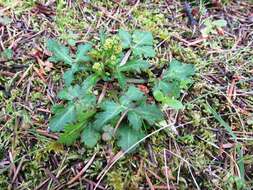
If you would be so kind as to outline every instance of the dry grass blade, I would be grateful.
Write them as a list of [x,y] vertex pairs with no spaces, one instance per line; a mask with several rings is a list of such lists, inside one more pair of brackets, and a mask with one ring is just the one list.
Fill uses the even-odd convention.
[[95,153],[88,162],[79,173],[68,182],[67,185],[70,185],[82,177],[82,176],[85,172],[90,166],[94,160],[97,153]]

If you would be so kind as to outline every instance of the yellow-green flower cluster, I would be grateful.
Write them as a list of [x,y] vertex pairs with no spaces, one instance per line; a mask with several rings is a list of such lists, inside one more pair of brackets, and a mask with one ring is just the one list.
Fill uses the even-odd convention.
[[103,49],[106,51],[110,51],[117,55],[118,54],[122,52],[122,48],[120,44],[120,41],[118,37],[114,37],[106,39],[104,45],[103,44]]
[[103,71],[104,65],[103,67],[103,63],[102,63],[97,62],[93,64],[92,69],[97,72],[99,73]]
[[103,51],[105,55],[106,58],[105,63],[107,65],[116,65],[118,59],[117,59],[119,55],[122,51],[122,47],[120,41],[118,37],[114,37],[110,38],[106,39],[106,40],[103,46]]
[[123,49],[122,48],[120,41],[121,40],[117,37],[110,37],[112,38],[107,38],[102,46],[98,47],[96,50],[92,50],[89,54],[96,63],[92,67],[94,71],[98,72],[107,71],[108,69],[107,65],[110,68],[114,67],[117,63],[119,63],[120,58],[120,54],[121,54]]

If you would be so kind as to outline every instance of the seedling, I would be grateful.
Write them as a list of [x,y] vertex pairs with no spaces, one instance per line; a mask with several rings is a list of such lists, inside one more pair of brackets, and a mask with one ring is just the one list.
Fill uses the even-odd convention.
[[[54,40],[48,40],[47,47],[54,54],[48,59],[53,62],[60,62],[64,63],[70,67],[64,74],[63,78],[65,83],[65,88],[58,93],[58,98],[65,101],[65,105],[54,105],[52,110],[54,114],[49,123],[49,129],[54,132],[60,132],[59,142],[70,145],[80,138],[83,143],[88,147],[93,147],[102,139],[105,141],[117,140],[117,144],[121,149],[126,150],[142,138],[143,138],[150,128],[164,119],[161,107],[166,105],[174,109],[183,109],[183,104],[178,100],[181,89],[186,89],[194,72],[194,66],[173,60],[160,79],[156,79],[154,83],[147,84],[151,87],[154,96],[143,92],[132,83],[127,82],[130,79],[134,79],[146,76],[150,66],[148,59],[155,57],[156,53],[153,47],[153,37],[150,32],[134,31],[132,34],[124,30],[119,30],[118,34],[110,38],[106,38],[105,35],[100,35],[100,43],[93,45],[90,43],[83,44],[78,46],[74,57],[68,48],[60,44]],[[99,95],[95,93],[99,86],[111,83],[111,85],[101,102],[98,99]],[[76,81],[76,73],[82,73],[86,77],[79,85]],[[115,96],[108,96],[113,93]]]

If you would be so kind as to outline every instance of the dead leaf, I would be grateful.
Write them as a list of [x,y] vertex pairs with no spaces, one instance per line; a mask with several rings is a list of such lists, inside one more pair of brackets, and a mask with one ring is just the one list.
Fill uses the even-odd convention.
[[146,94],[150,93],[149,92],[149,89],[144,85],[138,85],[139,90]]

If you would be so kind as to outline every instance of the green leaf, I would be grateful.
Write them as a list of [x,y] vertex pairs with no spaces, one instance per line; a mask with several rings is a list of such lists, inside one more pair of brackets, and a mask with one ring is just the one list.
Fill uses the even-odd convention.
[[66,86],[70,86],[75,78],[74,75],[76,72],[83,71],[86,69],[84,66],[76,64],[73,64],[70,69],[69,69],[64,73],[63,78]]
[[91,60],[90,56],[87,55],[88,51],[90,51],[92,47],[92,45],[87,43],[88,44],[85,44],[79,45],[77,49],[76,60],[77,63],[81,63],[91,61]]
[[70,124],[65,126],[64,129],[64,133],[61,134],[58,141],[63,144],[70,145],[74,143],[77,139],[78,138],[79,138],[82,131],[85,126],[83,122],[79,122],[81,123],[74,124]]
[[73,144],[75,140],[81,136],[81,133],[84,128],[88,122],[89,119],[95,114],[95,110],[89,110],[84,113],[83,112],[81,116],[78,120],[78,123],[74,124],[69,124],[64,127],[64,133],[61,134],[59,140],[59,142],[64,144],[69,145]]
[[124,74],[119,71],[116,71],[114,75],[117,80],[118,80],[119,84],[122,89],[126,88],[126,79],[124,75]]
[[158,79],[158,80],[155,81],[155,85],[153,89],[153,91],[161,91],[165,94],[168,94],[171,90],[171,88],[168,82],[163,80]]
[[124,107],[112,101],[105,101],[101,106],[101,107],[104,111],[96,115],[96,120],[94,124],[94,126],[97,128],[95,129],[100,129],[102,127],[108,122],[117,116],[123,111],[127,108],[125,107]]
[[128,106],[129,103],[133,101],[140,101],[145,99],[144,93],[142,92],[137,88],[133,86],[130,86],[127,91],[124,95],[120,97],[120,103],[123,105]]
[[71,103],[63,110],[61,110],[61,112],[56,113],[54,117],[50,120],[49,127],[49,129],[53,132],[58,132],[63,130],[64,126],[70,123],[75,121],[77,116],[76,110],[75,109],[75,105]]
[[142,118],[147,121],[151,124],[155,124],[154,123],[159,121],[163,119],[163,115],[160,109],[154,104],[143,104],[139,106],[132,110],[136,113]]
[[74,71],[73,73],[72,69],[69,69],[64,73],[63,78],[66,86],[70,86],[72,82],[74,79]]
[[78,120],[81,117],[83,117],[83,112],[87,113],[91,112],[94,108],[96,104],[96,97],[94,95],[88,94],[84,94],[80,96],[78,101],[76,101],[75,105],[77,111],[78,109]]
[[195,71],[194,65],[190,64],[184,64],[174,59],[174,60],[171,61],[169,65],[169,68],[165,73],[163,77],[163,79],[168,80],[178,80],[178,81],[182,80],[186,80],[190,77],[194,75]]
[[70,69],[69,69],[64,73],[63,78],[66,86],[70,86],[74,79],[74,75],[75,73],[72,69],[71,67]]
[[133,50],[133,54],[136,56],[142,56],[142,55],[146,58],[151,58],[155,57],[156,54],[155,51],[152,46],[136,46]]
[[153,46],[153,38],[152,33],[148,32],[135,31],[133,34],[133,39],[134,45],[132,46],[133,54],[136,56],[144,56],[146,58],[150,57],[154,57],[155,56],[155,52],[152,46]]
[[50,61],[55,62],[59,62],[61,61],[65,63],[65,64],[72,65],[73,63],[73,61],[69,53],[69,48],[66,47],[60,44],[55,40],[49,39],[47,42],[47,49],[53,53],[53,55],[54,56],[50,57]]
[[131,43],[131,37],[130,33],[122,29],[120,29],[118,33],[119,37],[121,41],[122,47],[125,49],[129,48]]
[[119,71],[135,71],[139,72],[145,70],[149,68],[150,64],[146,61],[140,59],[138,60],[133,60],[129,61],[125,64],[121,66],[119,66]]
[[184,105],[178,100],[174,99],[170,97],[165,97],[162,102],[164,102],[162,103],[168,106],[173,109],[179,110],[180,109],[184,109]]
[[91,90],[92,87],[95,86],[96,83],[98,82],[99,78],[97,75],[91,75],[85,79],[81,85],[81,89],[82,93],[86,93]]
[[[118,146],[122,148],[121,149],[125,151],[127,150],[136,143],[140,140],[145,136],[143,132],[142,131],[138,131],[133,129],[129,126],[121,126],[117,131],[117,135],[119,139],[117,142]],[[133,149],[137,147],[133,147],[130,151],[135,150]]]
[[140,116],[136,113],[133,111],[129,111],[127,115],[128,116],[128,120],[129,122],[135,130],[140,130],[142,125],[142,120]]
[[135,46],[133,47],[142,46],[152,46],[153,44],[153,37],[151,32],[144,32],[137,30],[138,31],[134,31],[133,35],[132,38],[133,36],[133,41],[135,44]]
[[76,44],[76,40],[74,39],[68,39],[67,41],[68,45],[73,46],[77,45]]
[[82,140],[82,141],[87,147],[91,148],[95,146],[99,140],[101,136],[100,133],[99,133],[90,126],[86,126],[88,127],[85,127],[83,131],[81,136]]
[[159,90],[155,90],[153,93],[154,98],[158,101],[161,102],[164,100],[164,96],[163,92],[162,92]]
[[153,88],[153,92],[157,91],[161,91],[166,96],[178,98],[180,97],[180,83],[177,81],[170,81],[170,82],[163,80],[157,80],[155,83],[155,87]]
[[65,88],[58,93],[58,98],[62,99],[63,100],[74,100],[74,99],[79,97],[80,96],[81,88],[79,85],[74,85],[76,86],[70,86],[67,88]]
[[130,86],[128,89],[128,90],[125,95],[128,99],[132,101],[136,101],[143,100],[144,98],[144,93],[139,90],[139,89],[134,86]]
[[52,113],[55,114],[59,112],[61,112],[65,109],[64,105],[60,104],[54,104],[51,109]]

